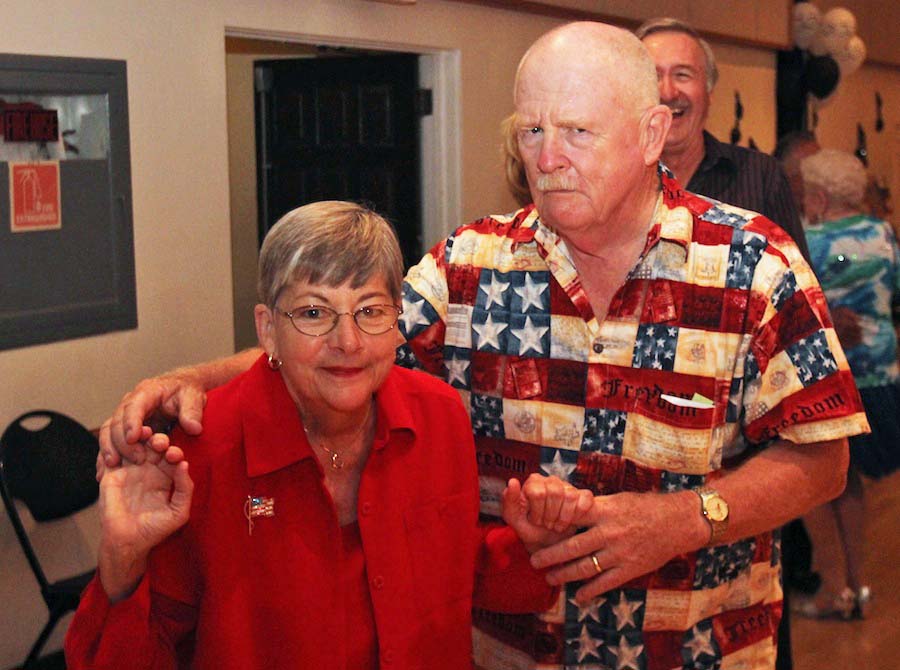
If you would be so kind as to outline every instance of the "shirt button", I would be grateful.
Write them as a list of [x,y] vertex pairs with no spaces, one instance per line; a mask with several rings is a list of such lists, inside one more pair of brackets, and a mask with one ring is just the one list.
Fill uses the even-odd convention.
[[361,507],[361,513],[365,516],[369,516],[373,511],[373,507],[372,503],[368,502],[364,502]]
[[372,583],[373,587],[377,590],[381,590],[384,586],[384,579],[382,575],[377,575],[372,579]]
[[393,650],[389,649],[382,652],[382,659],[385,664],[389,664],[393,662],[394,656]]
[[604,349],[604,345],[600,342],[596,340],[593,344],[593,351],[598,354],[602,353]]

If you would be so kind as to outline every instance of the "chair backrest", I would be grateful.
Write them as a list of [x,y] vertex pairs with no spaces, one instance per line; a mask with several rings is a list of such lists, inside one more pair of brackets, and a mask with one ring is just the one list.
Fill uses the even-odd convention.
[[[95,479],[95,467],[98,445],[98,439],[78,422],[62,414],[43,409],[24,414],[11,423],[0,438],[0,495],[23,551],[43,593],[48,587],[48,580],[21,521],[14,498],[24,503],[36,521],[41,522],[62,518],[91,505],[98,497],[99,487]],[[48,423],[38,430],[30,430],[22,423],[33,418],[49,419]]]
[[[98,439],[77,421],[63,414],[45,410],[27,412],[12,422],[0,438],[0,470],[10,495],[24,503],[36,521],[41,522],[62,518],[87,507],[97,500],[99,488],[95,478],[95,467],[98,450]],[[45,416],[50,421],[39,430],[32,430],[24,424],[26,420]]]

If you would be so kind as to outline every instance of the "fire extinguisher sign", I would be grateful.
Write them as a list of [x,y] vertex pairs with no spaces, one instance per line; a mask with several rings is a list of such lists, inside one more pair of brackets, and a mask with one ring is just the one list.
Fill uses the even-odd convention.
[[40,162],[9,162],[10,209],[11,232],[28,232],[61,228],[60,183],[59,161],[42,161]]

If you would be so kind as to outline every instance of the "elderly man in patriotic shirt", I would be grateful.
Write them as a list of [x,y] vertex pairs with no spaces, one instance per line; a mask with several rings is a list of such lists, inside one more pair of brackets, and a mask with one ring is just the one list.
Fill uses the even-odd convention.
[[[596,22],[564,25],[539,38],[521,60],[514,89],[517,137],[534,203],[510,215],[488,217],[459,228],[407,274],[402,322],[407,341],[398,360],[441,375],[460,392],[473,420],[485,521],[495,517],[506,480],[554,474],[595,494],[593,507],[577,521],[583,532],[531,555],[534,566],[548,568],[548,582],[564,585],[556,606],[539,615],[475,614],[475,665],[490,670],[575,667],[660,670],[678,668],[774,668],[775,638],[781,611],[778,546],[769,531],[842,491],[848,459],[846,437],[869,428],[814,275],[787,234],[758,214],[689,194],[657,163],[672,119],[670,110],[659,102],[655,65],[635,36]],[[254,353],[245,354],[144,382],[125,398],[101,437],[106,459],[134,448],[142,419],[159,405],[191,431],[199,428],[203,391],[247,366]],[[558,500],[529,496],[533,518],[557,518]]]
[[[866,431],[865,418],[814,277],[788,235],[757,214],[688,194],[657,163],[670,122],[669,109],[659,106],[655,69],[639,44],[616,29],[596,24],[571,24],[543,36],[524,56],[517,75],[515,100],[518,143],[535,204],[508,216],[486,218],[457,230],[407,274],[404,360],[445,377],[470,405],[479,456],[484,514],[496,514],[504,480],[522,471],[555,474],[598,495],[585,532],[532,556],[536,566],[550,567],[549,580],[567,586],[555,608],[527,623],[521,618],[476,611],[475,663],[484,668],[606,667],[617,668],[729,667],[772,668],[781,601],[777,550],[769,531],[818,499],[832,497],[842,488],[847,435]],[[725,519],[706,521],[701,502],[729,510]]]

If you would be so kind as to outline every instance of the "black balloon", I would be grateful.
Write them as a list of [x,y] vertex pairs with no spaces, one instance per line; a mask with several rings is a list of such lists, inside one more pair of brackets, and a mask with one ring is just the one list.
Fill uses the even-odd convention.
[[780,137],[788,132],[807,129],[807,108],[806,104],[807,94],[804,81],[805,69],[805,63],[809,56],[807,52],[796,48],[789,51],[778,50],[776,60],[776,98],[777,120],[777,136]]
[[813,56],[806,62],[805,79],[806,89],[820,99],[824,99],[834,91],[838,84],[840,77],[840,70],[836,61],[829,55]]

